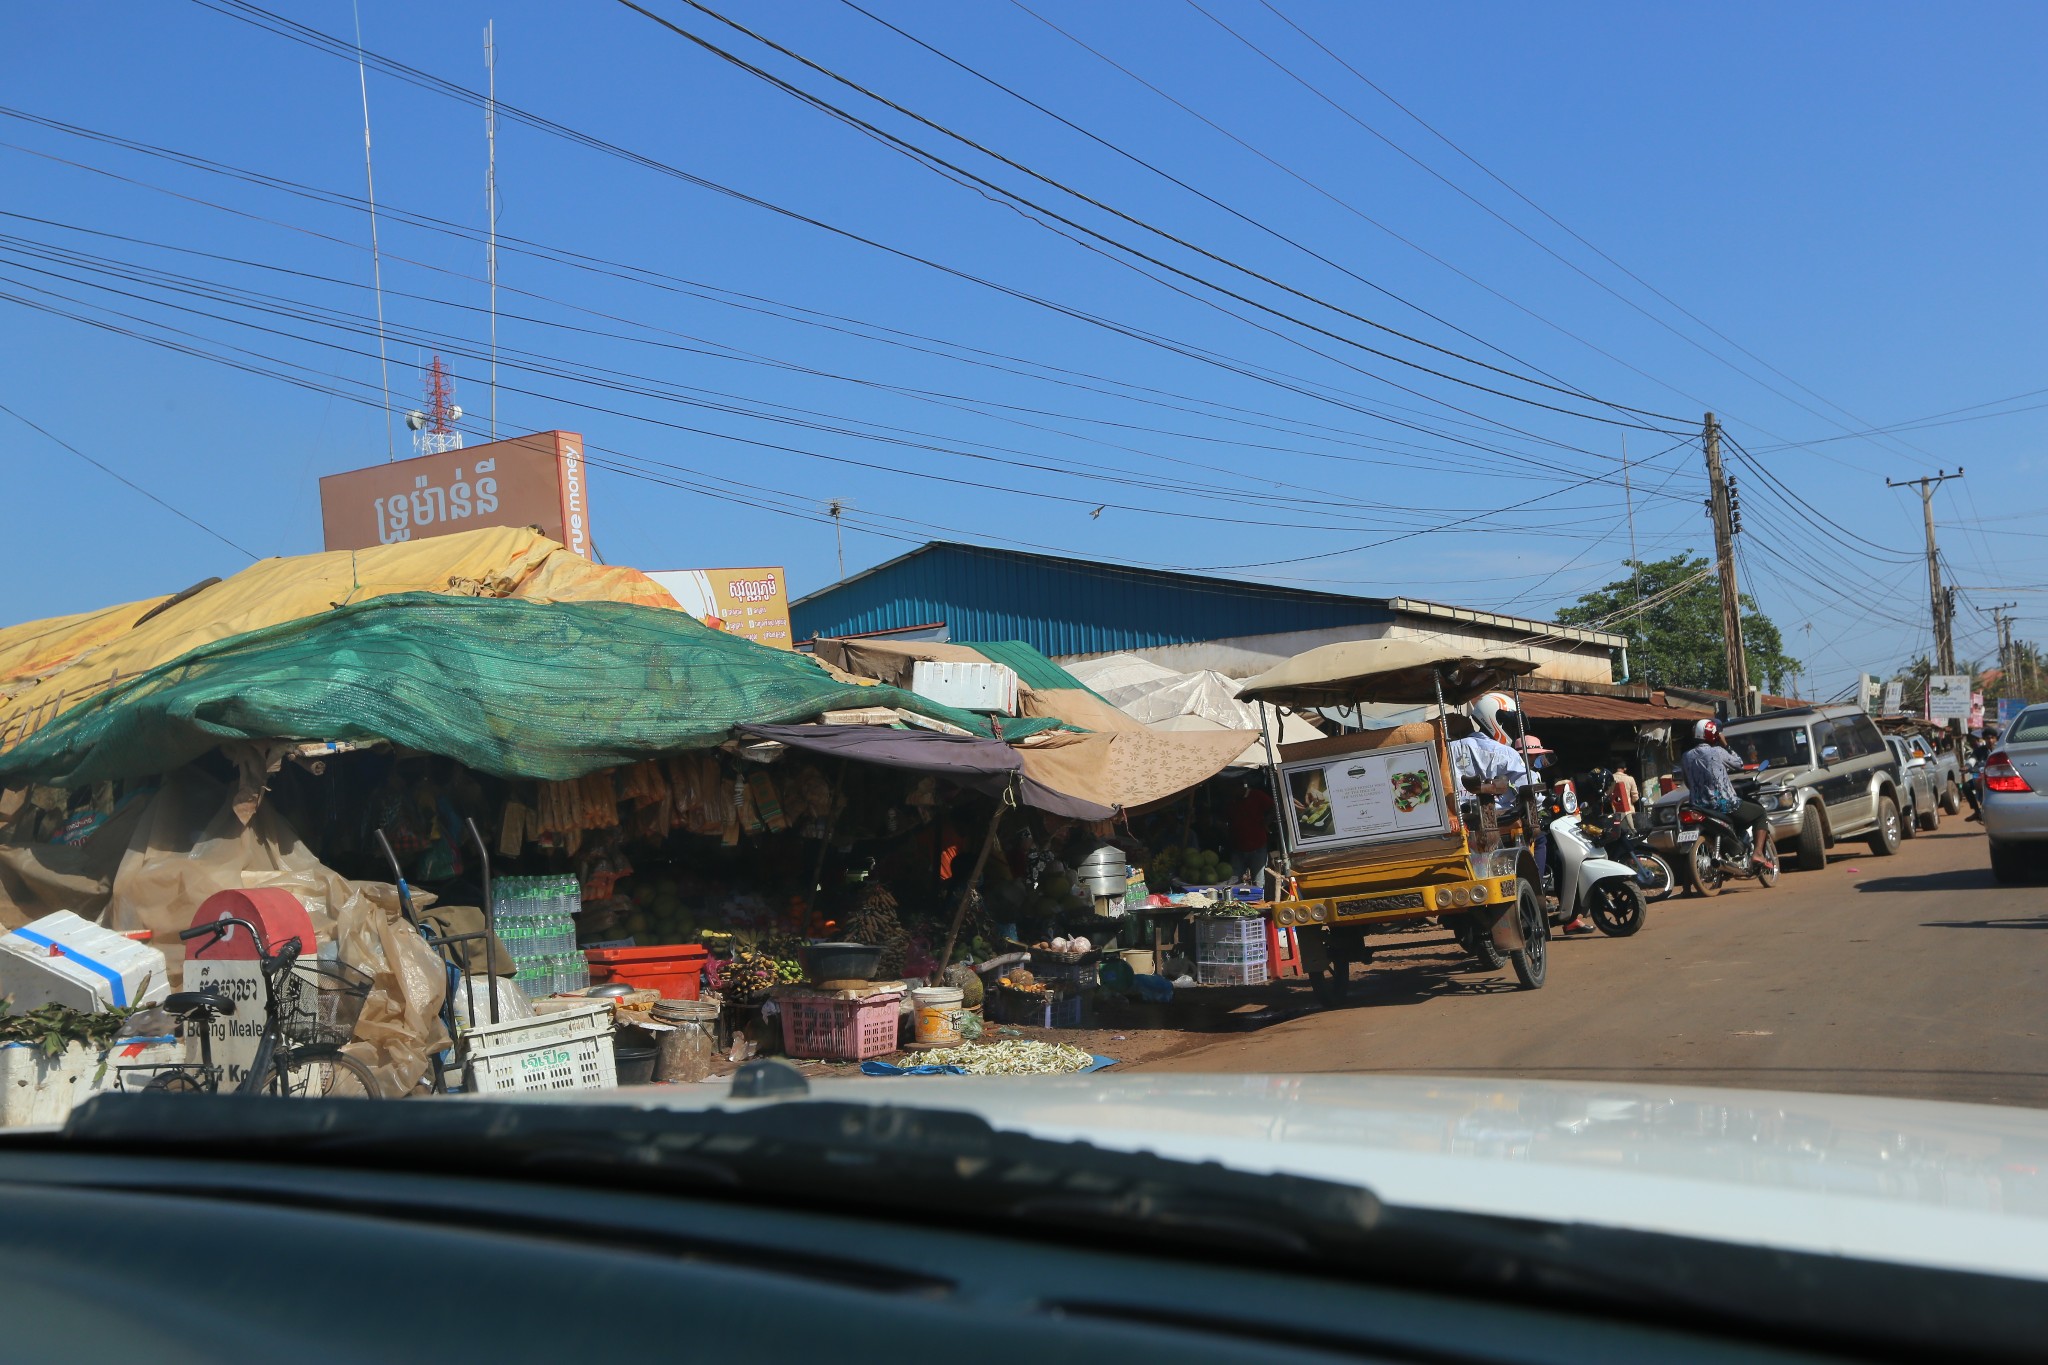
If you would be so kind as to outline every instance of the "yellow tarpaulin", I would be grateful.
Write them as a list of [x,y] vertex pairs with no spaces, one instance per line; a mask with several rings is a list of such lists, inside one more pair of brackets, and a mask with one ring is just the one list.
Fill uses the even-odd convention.
[[0,630],[0,747],[12,745],[80,702],[112,685],[214,641],[391,593],[427,591],[463,596],[571,602],[608,601],[680,609],[671,595],[638,569],[593,564],[529,528],[491,528],[374,548],[270,559],[178,598],[159,597],[84,614],[38,621]]

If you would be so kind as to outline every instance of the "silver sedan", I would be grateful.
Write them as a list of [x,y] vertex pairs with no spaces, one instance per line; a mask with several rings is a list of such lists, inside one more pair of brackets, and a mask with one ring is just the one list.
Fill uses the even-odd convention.
[[1982,818],[1989,839],[1991,869],[2001,882],[2020,881],[2037,867],[2048,867],[2048,705],[2036,705],[2021,712],[2007,728],[1998,746],[1980,771]]

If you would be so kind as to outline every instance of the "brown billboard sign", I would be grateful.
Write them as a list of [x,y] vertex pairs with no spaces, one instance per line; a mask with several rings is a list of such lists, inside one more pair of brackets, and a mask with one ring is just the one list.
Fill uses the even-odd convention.
[[360,549],[493,526],[533,526],[582,556],[591,557],[587,478],[581,437],[575,433],[552,431],[327,476],[319,480],[326,550]]

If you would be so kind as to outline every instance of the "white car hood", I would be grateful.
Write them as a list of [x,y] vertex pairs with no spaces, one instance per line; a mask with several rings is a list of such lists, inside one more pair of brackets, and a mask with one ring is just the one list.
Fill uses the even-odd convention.
[[[1386,1203],[1627,1228],[1879,1260],[2048,1279],[2048,1111],[1894,1099],[1653,1085],[1325,1075],[1213,1076],[1096,1074],[1061,1078],[984,1079],[947,1076],[813,1081],[809,1099],[968,1110],[998,1128],[1263,1172],[1281,1171],[1367,1187]],[[729,1104],[724,1084],[615,1091],[617,1101],[687,1109]],[[591,1095],[557,1092],[551,1099],[589,1101]]]

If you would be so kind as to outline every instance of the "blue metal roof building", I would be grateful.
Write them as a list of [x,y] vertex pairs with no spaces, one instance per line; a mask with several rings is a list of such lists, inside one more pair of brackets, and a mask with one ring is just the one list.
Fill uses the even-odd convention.
[[1099,654],[1236,637],[1391,624],[1397,614],[1387,599],[1355,597],[947,542],[934,542],[791,602],[795,638],[868,634],[943,625],[952,640],[1021,640],[1054,657]]

